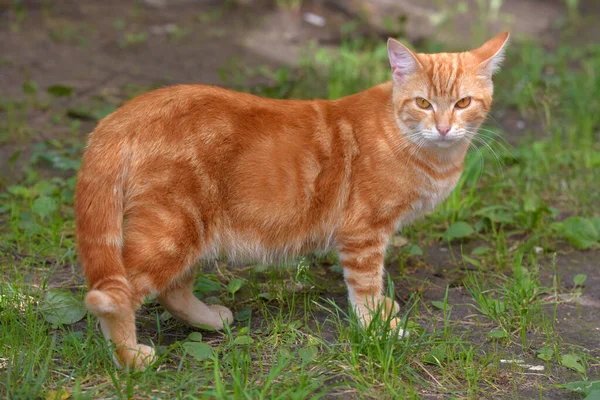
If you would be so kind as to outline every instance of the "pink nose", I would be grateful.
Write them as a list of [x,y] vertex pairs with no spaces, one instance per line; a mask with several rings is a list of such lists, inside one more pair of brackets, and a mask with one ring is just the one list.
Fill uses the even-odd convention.
[[449,131],[450,131],[450,127],[444,126],[442,127],[438,126],[437,129],[440,135],[442,136],[446,136]]

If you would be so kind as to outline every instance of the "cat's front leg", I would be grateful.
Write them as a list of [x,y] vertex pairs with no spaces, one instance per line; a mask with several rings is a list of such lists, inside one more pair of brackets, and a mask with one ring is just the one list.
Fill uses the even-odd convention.
[[[395,329],[401,322],[399,318],[394,317],[399,311],[399,306],[397,302],[383,295],[384,283],[384,260],[387,241],[382,239],[370,238],[364,238],[357,240],[348,239],[341,241],[338,249],[351,304],[364,327],[368,326],[375,314],[384,319],[390,318],[391,329]],[[403,330],[399,328],[399,337],[405,336]]]

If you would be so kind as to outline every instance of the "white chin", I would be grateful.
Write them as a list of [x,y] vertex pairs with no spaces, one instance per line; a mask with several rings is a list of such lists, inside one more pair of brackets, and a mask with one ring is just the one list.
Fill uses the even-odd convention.
[[458,141],[452,140],[442,139],[440,140],[436,140],[432,142],[435,146],[442,148],[447,148],[455,144]]

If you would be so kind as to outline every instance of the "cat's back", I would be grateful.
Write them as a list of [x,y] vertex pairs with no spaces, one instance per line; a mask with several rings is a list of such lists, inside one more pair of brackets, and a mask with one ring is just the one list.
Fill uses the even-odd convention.
[[145,93],[129,101],[101,121],[94,133],[132,137],[141,136],[145,139],[171,136],[175,139],[191,135],[206,136],[207,139],[214,138],[219,132],[224,135],[233,130],[240,134],[259,133],[265,134],[277,127],[283,127],[290,124],[294,124],[292,120],[301,121],[311,116],[312,108],[309,101],[293,100],[277,100],[259,97],[251,94],[238,92],[215,86],[195,84],[193,85],[180,85],[162,88]]

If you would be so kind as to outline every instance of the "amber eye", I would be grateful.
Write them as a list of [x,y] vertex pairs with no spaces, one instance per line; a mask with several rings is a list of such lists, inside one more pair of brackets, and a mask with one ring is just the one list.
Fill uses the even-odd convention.
[[427,109],[431,108],[431,103],[425,99],[420,97],[418,97],[417,99],[416,97],[416,102],[419,107],[423,109]]
[[461,99],[454,105],[458,108],[461,109],[463,109],[469,106],[471,102],[471,97],[466,97]]

